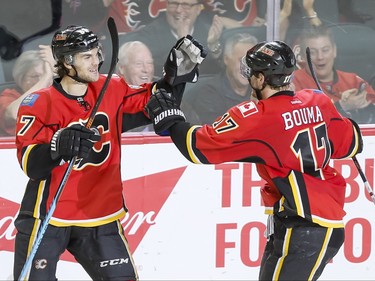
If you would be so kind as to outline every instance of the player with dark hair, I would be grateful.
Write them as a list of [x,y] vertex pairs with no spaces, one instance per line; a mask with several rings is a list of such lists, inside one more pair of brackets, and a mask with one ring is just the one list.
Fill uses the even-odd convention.
[[204,57],[203,47],[190,36],[180,39],[172,49],[165,64],[165,75],[163,79],[137,87],[130,87],[121,77],[111,77],[90,129],[85,127],[107,77],[99,73],[99,67],[104,60],[97,36],[84,26],[71,26],[55,33],[52,42],[52,50],[57,63],[59,78],[55,79],[52,86],[28,95],[21,104],[18,113],[16,134],[17,156],[22,169],[29,178],[18,216],[15,222],[17,232],[15,246],[14,279],[19,277],[39,229],[48,211],[70,161],[76,160],[39,247],[27,276],[27,280],[55,280],[57,262],[66,248],[83,267],[93,280],[136,280],[138,277],[120,221],[127,211],[124,201],[120,167],[121,151],[121,133],[126,129],[142,125],[143,120],[149,120],[144,108],[152,92],[162,86],[171,90],[177,99],[181,99],[184,84],[197,79],[198,72],[197,67]]
[[[328,97],[319,90],[303,90],[296,92],[292,91],[290,86],[296,62],[293,52],[285,43],[278,41],[260,43],[251,48],[241,60],[241,72],[248,80],[259,101],[247,101],[232,107],[211,125],[196,126],[186,122],[172,95],[162,89],[153,94],[147,106],[148,111],[153,120],[155,132],[168,130],[174,143],[183,155],[193,163],[212,164],[235,161],[256,163],[258,173],[267,183],[261,190],[262,198],[269,214],[267,233],[268,241],[264,252],[259,275],[259,280],[316,280],[321,274],[326,265],[336,254],[344,242],[344,203],[346,182],[342,175],[328,164],[331,159],[349,158],[362,151],[362,139],[359,127],[355,122],[340,115]],[[165,112],[176,112],[169,115]]]

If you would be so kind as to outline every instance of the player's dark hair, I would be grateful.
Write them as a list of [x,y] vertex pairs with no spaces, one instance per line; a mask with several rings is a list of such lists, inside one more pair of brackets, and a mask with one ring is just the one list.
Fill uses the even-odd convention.
[[56,64],[56,71],[58,76],[62,78],[63,77],[69,74],[69,71],[65,66],[62,60],[58,60]]

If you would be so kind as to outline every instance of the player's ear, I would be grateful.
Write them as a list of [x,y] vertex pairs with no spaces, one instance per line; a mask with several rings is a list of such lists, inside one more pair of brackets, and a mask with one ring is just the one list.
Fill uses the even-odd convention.
[[263,73],[260,73],[260,82],[263,83],[264,83],[265,80],[266,82],[266,75],[265,77]]
[[65,62],[64,61],[64,65],[66,69],[71,70],[72,69],[72,65]]
[[265,75],[264,74],[260,72],[258,78],[260,79],[260,83],[263,84],[265,81]]

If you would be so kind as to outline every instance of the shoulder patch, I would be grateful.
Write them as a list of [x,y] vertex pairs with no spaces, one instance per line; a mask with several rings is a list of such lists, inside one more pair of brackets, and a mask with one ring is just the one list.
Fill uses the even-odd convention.
[[258,110],[254,102],[252,101],[245,103],[238,106],[237,106],[243,116],[244,117],[245,117],[249,116],[258,112]]
[[33,106],[33,105],[38,98],[39,98],[39,94],[31,93],[33,94],[30,94],[25,97],[20,105],[21,106]]

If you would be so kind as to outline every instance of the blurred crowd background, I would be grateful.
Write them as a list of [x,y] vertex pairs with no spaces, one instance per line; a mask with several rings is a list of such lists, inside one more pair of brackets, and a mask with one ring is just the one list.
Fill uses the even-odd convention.
[[[53,77],[53,59],[46,54],[55,30],[74,24],[87,26],[100,36],[106,58],[100,72],[107,73],[110,61],[111,45],[106,24],[109,15],[116,20],[121,46],[117,73],[125,78],[129,84],[139,84],[158,79],[162,74],[162,66],[170,49],[179,37],[190,33],[210,51],[200,70],[201,80],[187,88],[182,106],[192,122],[205,123],[214,122],[213,118],[240,101],[252,98],[247,82],[239,76],[239,60],[255,43],[266,40],[283,40],[295,50],[301,72],[296,89],[300,87],[311,87],[303,73],[306,66],[305,47],[310,46],[313,64],[323,88],[342,113],[350,116],[361,124],[375,124],[375,0],[168,0],[0,0],[0,136],[12,136],[13,130],[10,116],[15,116],[16,109],[25,94],[38,88],[50,85]],[[152,130],[151,126],[144,126],[141,130]]]

